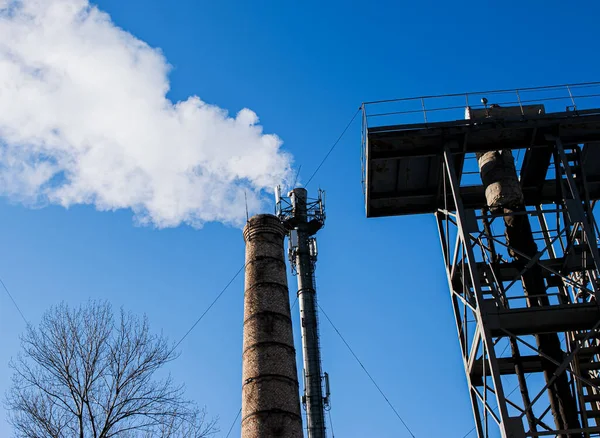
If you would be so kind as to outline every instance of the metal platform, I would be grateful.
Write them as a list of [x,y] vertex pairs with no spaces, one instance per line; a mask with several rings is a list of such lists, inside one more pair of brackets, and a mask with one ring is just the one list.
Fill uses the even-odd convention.
[[[405,108],[407,102],[420,106],[430,102],[443,106],[422,111],[425,120],[431,119],[431,113],[452,116],[462,115],[464,104],[458,112],[456,106],[443,107],[444,102],[458,99],[469,102],[480,96],[493,96],[513,104],[517,101],[508,99],[512,96],[536,92],[537,100],[532,97],[528,102],[550,103],[563,111],[538,115],[525,114],[514,117],[496,117],[485,120],[461,120],[380,125],[381,114],[369,114],[369,110],[382,104],[387,105],[394,102],[377,102],[366,104],[363,121],[364,182],[367,217],[433,213],[443,206],[442,181],[443,150],[446,144],[455,156],[455,166],[460,177],[464,171],[475,171],[464,160],[473,159],[476,152],[498,149],[524,150],[523,159],[518,161],[527,206],[554,201],[557,190],[555,182],[545,180],[551,156],[548,135],[560,137],[564,145],[575,143],[582,144],[583,162],[591,198],[600,199],[600,146],[600,130],[600,97],[600,84],[583,84],[583,86],[564,86],[564,99],[556,98],[556,92],[563,89],[554,87],[522,90],[482,92],[399,100]],[[478,184],[460,186],[461,195],[466,208],[479,208],[485,205],[483,185]],[[384,113],[384,122],[395,116],[412,116],[420,114],[420,110]],[[572,92],[591,89],[597,92],[578,95]],[[591,104],[597,104],[599,108],[586,108]],[[551,97],[544,97],[551,90]]]
[[[600,437],[600,230],[593,216],[596,203],[600,198],[600,83],[470,93],[374,102],[363,106],[363,185],[368,217],[433,213],[436,217],[457,331],[478,436],[516,438],[544,436],[577,438]],[[517,201],[493,203],[481,179],[482,153],[491,152],[496,166],[487,169],[503,175],[511,174]],[[492,174],[493,185],[506,183]]]

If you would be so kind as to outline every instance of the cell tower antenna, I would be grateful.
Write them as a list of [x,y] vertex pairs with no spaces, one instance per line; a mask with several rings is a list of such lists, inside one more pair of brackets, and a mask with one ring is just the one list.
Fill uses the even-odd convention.
[[306,411],[307,421],[307,438],[325,438],[325,407],[329,402],[329,390],[327,378],[327,397],[323,396],[323,384],[324,378],[321,368],[321,358],[319,338],[315,276],[315,269],[317,257],[317,248],[315,235],[324,225],[325,219],[324,200],[324,192],[320,190],[317,200],[308,200],[306,188],[295,188],[289,193],[287,198],[280,198],[276,211],[278,216],[284,225],[289,231],[289,256],[293,273],[297,275],[298,283],[298,298],[300,311],[303,355],[304,395],[302,399]]

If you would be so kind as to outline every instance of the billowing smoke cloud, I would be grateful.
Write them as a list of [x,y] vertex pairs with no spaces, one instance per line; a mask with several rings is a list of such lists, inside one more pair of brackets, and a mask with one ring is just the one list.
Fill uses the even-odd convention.
[[184,222],[197,227],[210,220],[239,225],[245,217],[245,194],[251,211],[261,210],[266,190],[290,178],[291,156],[280,149],[281,141],[277,136],[264,134],[255,113],[245,108],[234,117],[221,108],[206,103],[195,96],[176,104],[167,99],[169,66],[161,52],[117,27],[108,16],[85,0],[0,0],[0,194],[30,205],[58,204],[65,206],[90,203],[100,210],[131,209],[139,222],[160,227],[176,226]]

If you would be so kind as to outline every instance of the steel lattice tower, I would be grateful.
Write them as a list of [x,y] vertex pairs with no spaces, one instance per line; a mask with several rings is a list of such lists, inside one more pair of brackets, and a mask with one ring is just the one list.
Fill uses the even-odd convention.
[[[466,117],[449,121],[432,120],[444,107],[435,106],[436,113],[425,110],[433,98],[414,99],[424,117],[424,123],[382,124],[374,127],[365,108],[363,129],[366,206],[368,217],[428,213],[435,214],[478,437],[585,437],[600,436],[600,279],[599,230],[592,211],[600,195],[600,104],[586,91],[600,83],[512,91],[512,101],[506,92],[472,93],[439,97],[466,101]],[[490,106],[485,95],[499,100]],[[473,104],[473,98],[479,94],[482,104]],[[534,97],[522,101],[523,94]],[[396,114],[412,112],[404,109]]]
[[289,257],[293,273],[297,275],[298,285],[298,299],[300,314],[303,356],[304,395],[301,399],[306,410],[308,438],[326,438],[325,411],[328,404],[329,394],[323,395],[323,379],[327,379],[327,375],[323,376],[321,366],[315,274],[315,268],[317,257],[317,250],[315,234],[324,226],[325,216],[323,197],[323,192],[319,191],[319,197],[315,200],[308,200],[306,189],[302,188],[293,189],[286,198],[282,198],[277,187],[276,199],[278,216],[289,231]]

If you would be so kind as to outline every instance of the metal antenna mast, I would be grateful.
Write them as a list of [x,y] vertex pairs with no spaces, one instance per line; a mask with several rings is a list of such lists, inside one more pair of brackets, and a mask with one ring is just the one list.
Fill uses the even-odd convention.
[[[277,215],[289,231],[289,255],[293,273],[297,275],[298,283],[298,297],[300,313],[304,368],[304,395],[302,399],[307,415],[307,426],[308,438],[325,438],[325,409],[328,405],[329,394],[323,395],[323,379],[327,379],[327,375],[322,376],[318,327],[316,291],[315,277],[314,273],[317,256],[317,248],[315,235],[324,225],[325,217],[323,192],[319,191],[318,199],[309,201],[307,197],[307,190],[303,188],[295,188],[288,194],[288,198],[281,198],[279,186],[276,190],[276,203]],[[326,388],[330,387],[326,380]]]

